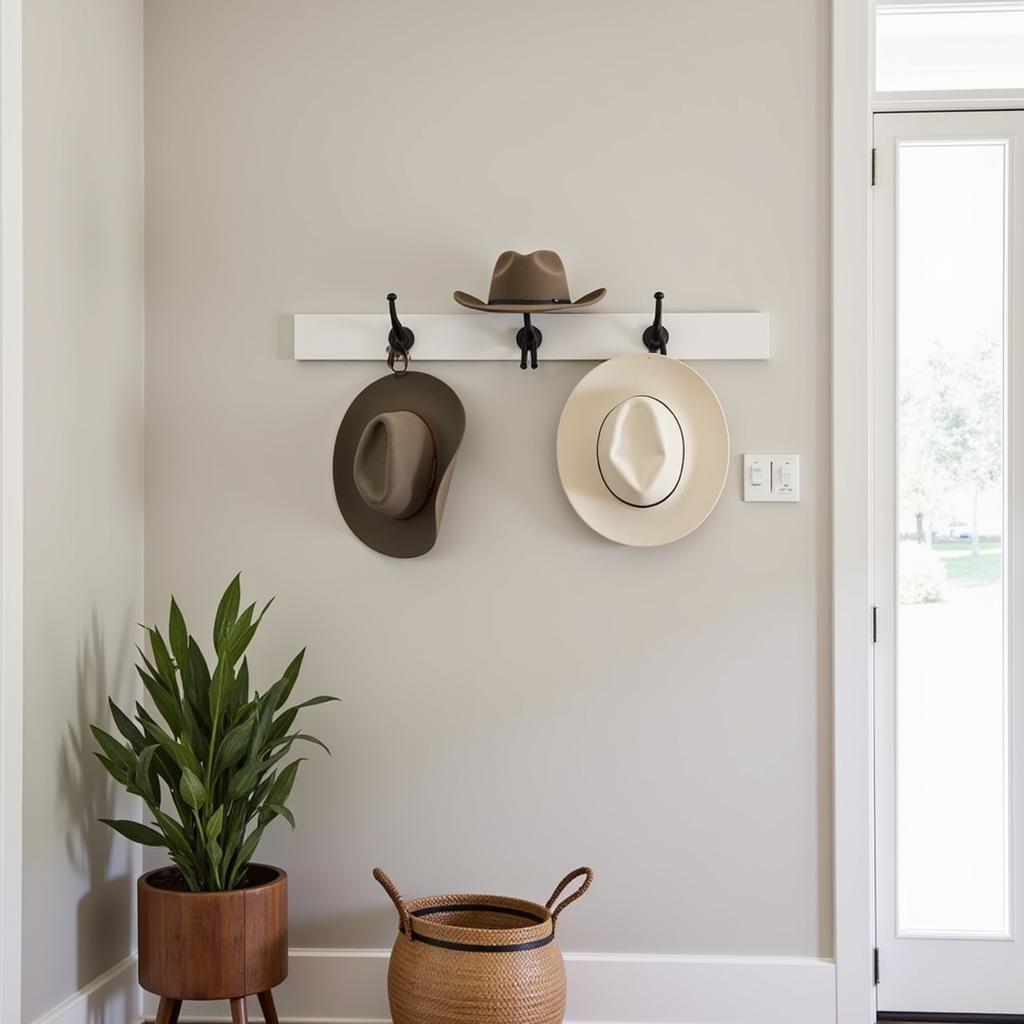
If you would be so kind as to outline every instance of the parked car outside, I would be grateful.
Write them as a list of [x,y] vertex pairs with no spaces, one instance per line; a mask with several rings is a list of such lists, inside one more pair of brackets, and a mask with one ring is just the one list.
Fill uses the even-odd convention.
[[945,539],[953,541],[960,540],[970,540],[972,536],[972,532],[970,526],[965,522],[957,520],[953,520],[948,523],[941,535]]

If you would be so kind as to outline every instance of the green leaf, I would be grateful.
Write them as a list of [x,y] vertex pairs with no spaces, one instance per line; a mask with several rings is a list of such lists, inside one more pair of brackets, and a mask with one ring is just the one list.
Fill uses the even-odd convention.
[[264,826],[259,826],[246,838],[237,854],[232,872],[232,876],[228,881],[231,886],[237,884],[242,872],[251,859],[262,837]]
[[268,734],[268,741],[272,741],[280,739],[288,733],[298,714],[298,709],[291,708],[282,712],[274,722]]
[[169,640],[172,654],[180,669],[187,659],[188,643],[188,632],[183,615],[173,596],[170,603],[169,626]]
[[248,606],[240,613],[229,634],[229,643],[231,638],[232,633],[236,636],[251,626],[255,609],[255,602]]
[[132,768],[134,761],[134,755],[129,749],[103,730],[95,726],[90,726],[91,732],[107,758],[116,764],[126,768]]
[[220,717],[232,702],[234,694],[235,678],[231,664],[222,656],[212,677],[209,693],[209,701],[211,722],[216,723],[220,721]]
[[279,744],[280,748],[274,755],[266,756],[262,756],[258,761],[250,762],[256,764],[258,770],[258,774],[263,774],[282,760],[288,753],[294,741],[293,737],[282,740]]
[[299,740],[312,743],[320,747],[331,756],[331,751],[327,745],[317,738],[311,735],[299,733],[295,733],[268,743],[267,748],[268,750],[272,749],[282,743],[286,742],[290,743]]
[[340,698],[333,696],[321,695],[309,699],[299,704],[294,706],[294,710],[298,711],[304,708],[331,702],[340,701]]
[[187,882],[191,891],[196,892],[202,891],[202,886],[200,886],[196,873],[190,864],[182,858],[172,856],[171,858],[181,871]]
[[155,720],[149,712],[140,702],[136,701],[135,707],[136,709],[136,719],[144,726],[148,723],[156,724]]
[[208,726],[210,725],[208,701],[209,672],[201,651],[193,638],[188,637],[186,657],[179,667],[181,673],[185,700],[193,711],[196,721]]
[[192,672],[196,689],[197,707],[206,705],[209,687],[211,679],[209,668],[200,648],[194,639],[190,638],[187,661]]
[[229,730],[225,735],[217,750],[215,770],[215,775],[219,775],[223,771],[234,766],[245,754],[255,725],[255,716],[250,715],[247,719]]
[[205,718],[201,721],[192,706],[190,701],[184,700],[182,707],[183,718],[181,739],[184,744],[189,747],[199,760],[205,762],[207,753],[207,743],[205,727]]
[[176,741],[154,721],[148,719],[144,724],[146,732],[169,753],[180,768],[189,770],[198,775],[202,775],[202,769],[196,756],[187,744]]
[[108,705],[117,728],[124,738],[129,742],[137,754],[146,745],[146,739],[144,735],[124,712],[108,696]]
[[224,830],[224,854],[225,862],[230,863],[243,838],[245,824],[248,820],[245,803],[236,802],[227,815]]
[[206,826],[206,834],[208,840],[215,839],[220,835],[222,829],[224,818],[224,808],[221,804],[210,818]]
[[[145,735],[161,744],[161,751],[155,758],[165,776],[172,785],[176,784],[178,773],[171,770],[175,762],[168,748],[173,748],[175,742],[141,705],[136,703],[136,718],[143,727]],[[167,749],[162,743],[166,739]]]
[[167,689],[166,684],[160,678],[160,673],[147,656],[145,652],[139,645],[135,645],[136,650],[143,663],[144,670],[160,685]]
[[99,819],[104,823],[128,839],[142,845],[158,847],[165,846],[165,841],[163,836],[153,829],[138,822],[129,820],[121,820]]
[[232,639],[230,638],[226,642],[223,656],[231,666],[238,662],[247,648],[258,628],[259,623],[257,621]]
[[243,657],[241,664],[236,675],[236,703],[241,709],[249,700],[249,671],[247,659]]
[[251,795],[245,807],[245,820],[250,820],[260,808],[276,779],[276,773],[272,773],[263,778]]
[[157,808],[154,812],[154,816],[168,842],[168,846],[175,852],[182,856],[187,857],[192,853],[191,844],[182,826],[168,815]]
[[221,865],[223,853],[219,844],[215,838],[208,838],[206,845],[206,849],[209,855],[210,861],[216,873]]
[[236,800],[250,793],[256,785],[260,774],[260,765],[249,762],[232,775],[228,784],[227,796],[229,800]]
[[180,735],[182,723],[181,710],[176,697],[171,694],[158,679],[140,666],[136,666],[137,671],[156,707],[174,735]]
[[160,680],[177,699],[178,692],[175,669],[165,642],[159,630],[155,627],[148,630],[149,638]]
[[202,781],[197,774],[186,767],[182,769],[181,782],[181,792],[187,804],[195,810],[200,810],[206,798],[206,791]]
[[234,627],[234,634],[236,638],[252,626],[258,626],[268,609],[273,604],[274,598],[269,598],[257,617],[253,618],[256,605],[254,603],[248,606],[239,616]]
[[229,584],[220,601],[215,616],[213,634],[214,645],[218,653],[222,653],[228,635],[237,620],[240,603],[240,573],[238,573]]
[[158,794],[152,783],[151,772],[153,757],[159,748],[157,743],[144,748],[139,754],[134,773],[134,784],[144,798],[151,804],[157,804],[159,800]]
[[266,699],[270,701],[275,711],[281,708],[286,703],[297,680],[305,653],[304,647],[295,657],[286,669],[281,679],[273,685],[266,695]]
[[266,698],[256,697],[258,708],[256,724],[250,744],[250,759],[256,759],[261,753],[273,719],[274,708]]
[[288,764],[279,774],[267,797],[267,804],[276,804],[281,805],[285,804],[290,793],[300,764],[304,759],[300,758]]
[[121,785],[126,786],[130,783],[130,778],[128,770],[124,767],[116,764],[104,755],[98,752],[94,752],[94,756],[98,759],[111,776]]
[[[293,830],[296,826],[294,817],[292,813],[287,807],[282,804],[275,804],[267,803],[261,812],[260,819],[261,825],[269,823],[276,816],[281,816],[287,821]],[[264,821],[264,816],[266,812],[271,812],[269,816]]]

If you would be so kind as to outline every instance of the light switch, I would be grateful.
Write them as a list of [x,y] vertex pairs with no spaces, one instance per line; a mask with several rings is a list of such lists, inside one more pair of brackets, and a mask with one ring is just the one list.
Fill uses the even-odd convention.
[[798,502],[800,498],[799,456],[780,454],[744,454],[744,502]]
[[799,501],[799,457],[795,455],[772,456],[772,477],[771,488],[774,501]]
[[749,455],[744,455],[744,501],[763,501],[770,500],[771,468],[770,462],[765,456]]

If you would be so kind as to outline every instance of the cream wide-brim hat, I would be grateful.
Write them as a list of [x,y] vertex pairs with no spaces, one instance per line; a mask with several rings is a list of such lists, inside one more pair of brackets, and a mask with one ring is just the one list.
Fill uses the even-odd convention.
[[[695,530],[713,510],[723,490],[728,473],[730,450],[728,428],[723,408],[708,382],[688,365],[658,353],[620,356],[602,363],[584,377],[569,396],[561,415],[557,432],[556,453],[560,479],[568,499],[580,518],[599,534],[617,543],[635,546],[657,546],[675,541]],[[606,418],[628,399],[645,396],[665,405],[675,418],[683,439],[683,461],[677,484],[667,497],[644,508],[617,497],[605,480],[599,460],[599,440]]]

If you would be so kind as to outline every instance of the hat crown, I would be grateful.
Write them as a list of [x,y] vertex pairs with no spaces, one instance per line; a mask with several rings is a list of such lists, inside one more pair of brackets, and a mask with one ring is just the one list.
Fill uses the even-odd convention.
[[497,259],[492,276],[488,301],[492,304],[513,302],[558,303],[571,303],[568,281],[564,265],[558,254],[550,250],[538,250],[528,254],[522,254],[511,250],[502,253]]
[[367,423],[357,444],[353,466],[353,482],[362,500],[374,511],[394,519],[410,518],[422,509],[430,495],[436,474],[437,452],[434,437],[426,421],[416,412],[401,410],[378,414]]
[[597,454],[600,473],[606,487],[619,500],[630,505],[643,508],[660,504],[674,492],[681,477],[684,459],[684,438],[677,418],[666,404],[650,396],[642,395],[628,398],[613,408],[603,420],[598,434]]

